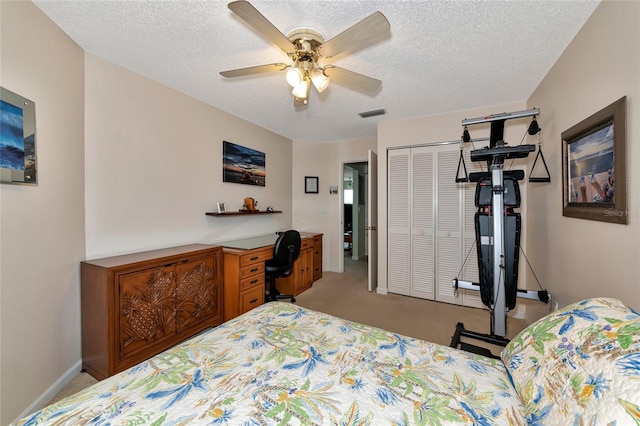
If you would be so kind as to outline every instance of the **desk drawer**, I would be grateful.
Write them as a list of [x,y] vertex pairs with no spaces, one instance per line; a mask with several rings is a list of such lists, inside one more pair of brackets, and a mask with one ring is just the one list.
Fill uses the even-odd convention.
[[264,274],[260,274],[262,275],[258,275],[250,276],[240,281],[240,291],[243,292],[257,285],[261,285],[261,287],[264,283]]
[[301,241],[301,250],[302,250],[313,247],[313,238],[306,238]]
[[264,262],[260,263],[259,263],[243,267],[240,269],[240,273],[239,277],[241,280],[248,277],[255,275],[262,274],[264,273],[265,266]]
[[264,262],[272,258],[273,252],[273,248],[270,247],[267,249],[247,254],[240,257],[240,267],[243,268],[246,266],[260,263],[264,266]]
[[265,286],[261,285],[244,292],[240,293],[240,314],[247,312],[252,309],[263,304],[264,302],[264,287]]

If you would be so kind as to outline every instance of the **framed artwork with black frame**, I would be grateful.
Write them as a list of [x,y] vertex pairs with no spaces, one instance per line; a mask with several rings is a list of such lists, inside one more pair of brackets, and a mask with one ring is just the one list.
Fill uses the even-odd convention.
[[309,176],[305,176],[305,193],[318,193],[319,179],[318,177]]
[[562,167],[563,185],[563,216],[622,224],[628,224],[627,196],[626,149],[626,96],[625,96],[561,133],[563,157]]

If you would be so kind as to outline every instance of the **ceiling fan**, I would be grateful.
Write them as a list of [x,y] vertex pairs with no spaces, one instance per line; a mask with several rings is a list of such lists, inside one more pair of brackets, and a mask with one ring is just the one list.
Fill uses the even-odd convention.
[[254,7],[248,1],[238,0],[227,4],[230,10],[286,53],[293,62],[291,64],[275,63],[219,72],[223,77],[232,78],[262,73],[286,71],[286,80],[293,87],[294,106],[304,106],[308,104],[308,96],[312,83],[319,93],[326,89],[330,80],[367,92],[376,92],[381,85],[381,81],[331,64],[321,66],[318,61],[330,58],[342,52],[355,50],[389,34],[390,24],[382,12],[375,12],[326,42],[321,34],[310,28],[298,28],[285,35],[279,30]]

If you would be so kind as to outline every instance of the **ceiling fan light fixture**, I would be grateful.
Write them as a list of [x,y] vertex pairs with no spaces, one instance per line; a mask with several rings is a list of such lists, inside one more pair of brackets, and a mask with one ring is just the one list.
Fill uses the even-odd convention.
[[304,76],[303,72],[300,68],[294,67],[293,67],[286,71],[286,80],[289,85],[295,89],[300,83],[304,81]]
[[317,91],[321,93],[322,92],[328,87],[329,83],[329,77],[326,76],[323,71],[319,70],[317,70],[313,72],[311,79],[314,86],[317,90]]
[[306,99],[308,96],[310,82],[306,79],[304,79],[297,85],[296,85],[292,91],[292,94],[296,97],[302,99]]

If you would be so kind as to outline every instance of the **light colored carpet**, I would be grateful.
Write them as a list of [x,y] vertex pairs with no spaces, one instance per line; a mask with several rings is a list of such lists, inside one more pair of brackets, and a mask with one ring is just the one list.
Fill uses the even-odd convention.
[[[465,323],[465,328],[476,332],[489,333],[490,321],[489,312],[483,309],[471,308],[397,295],[380,295],[374,292],[370,293],[367,288],[367,262],[357,261],[345,256],[345,273],[324,272],[322,279],[314,283],[312,288],[296,297],[296,305],[323,312],[350,320],[382,328],[399,334],[422,339],[448,346],[455,331],[456,323],[461,322]],[[51,402],[55,402],[97,382],[93,377],[86,373],[79,373]],[[527,325],[525,321],[508,317],[508,337],[512,338]],[[481,346],[489,347],[496,355],[499,349],[485,344]]]

